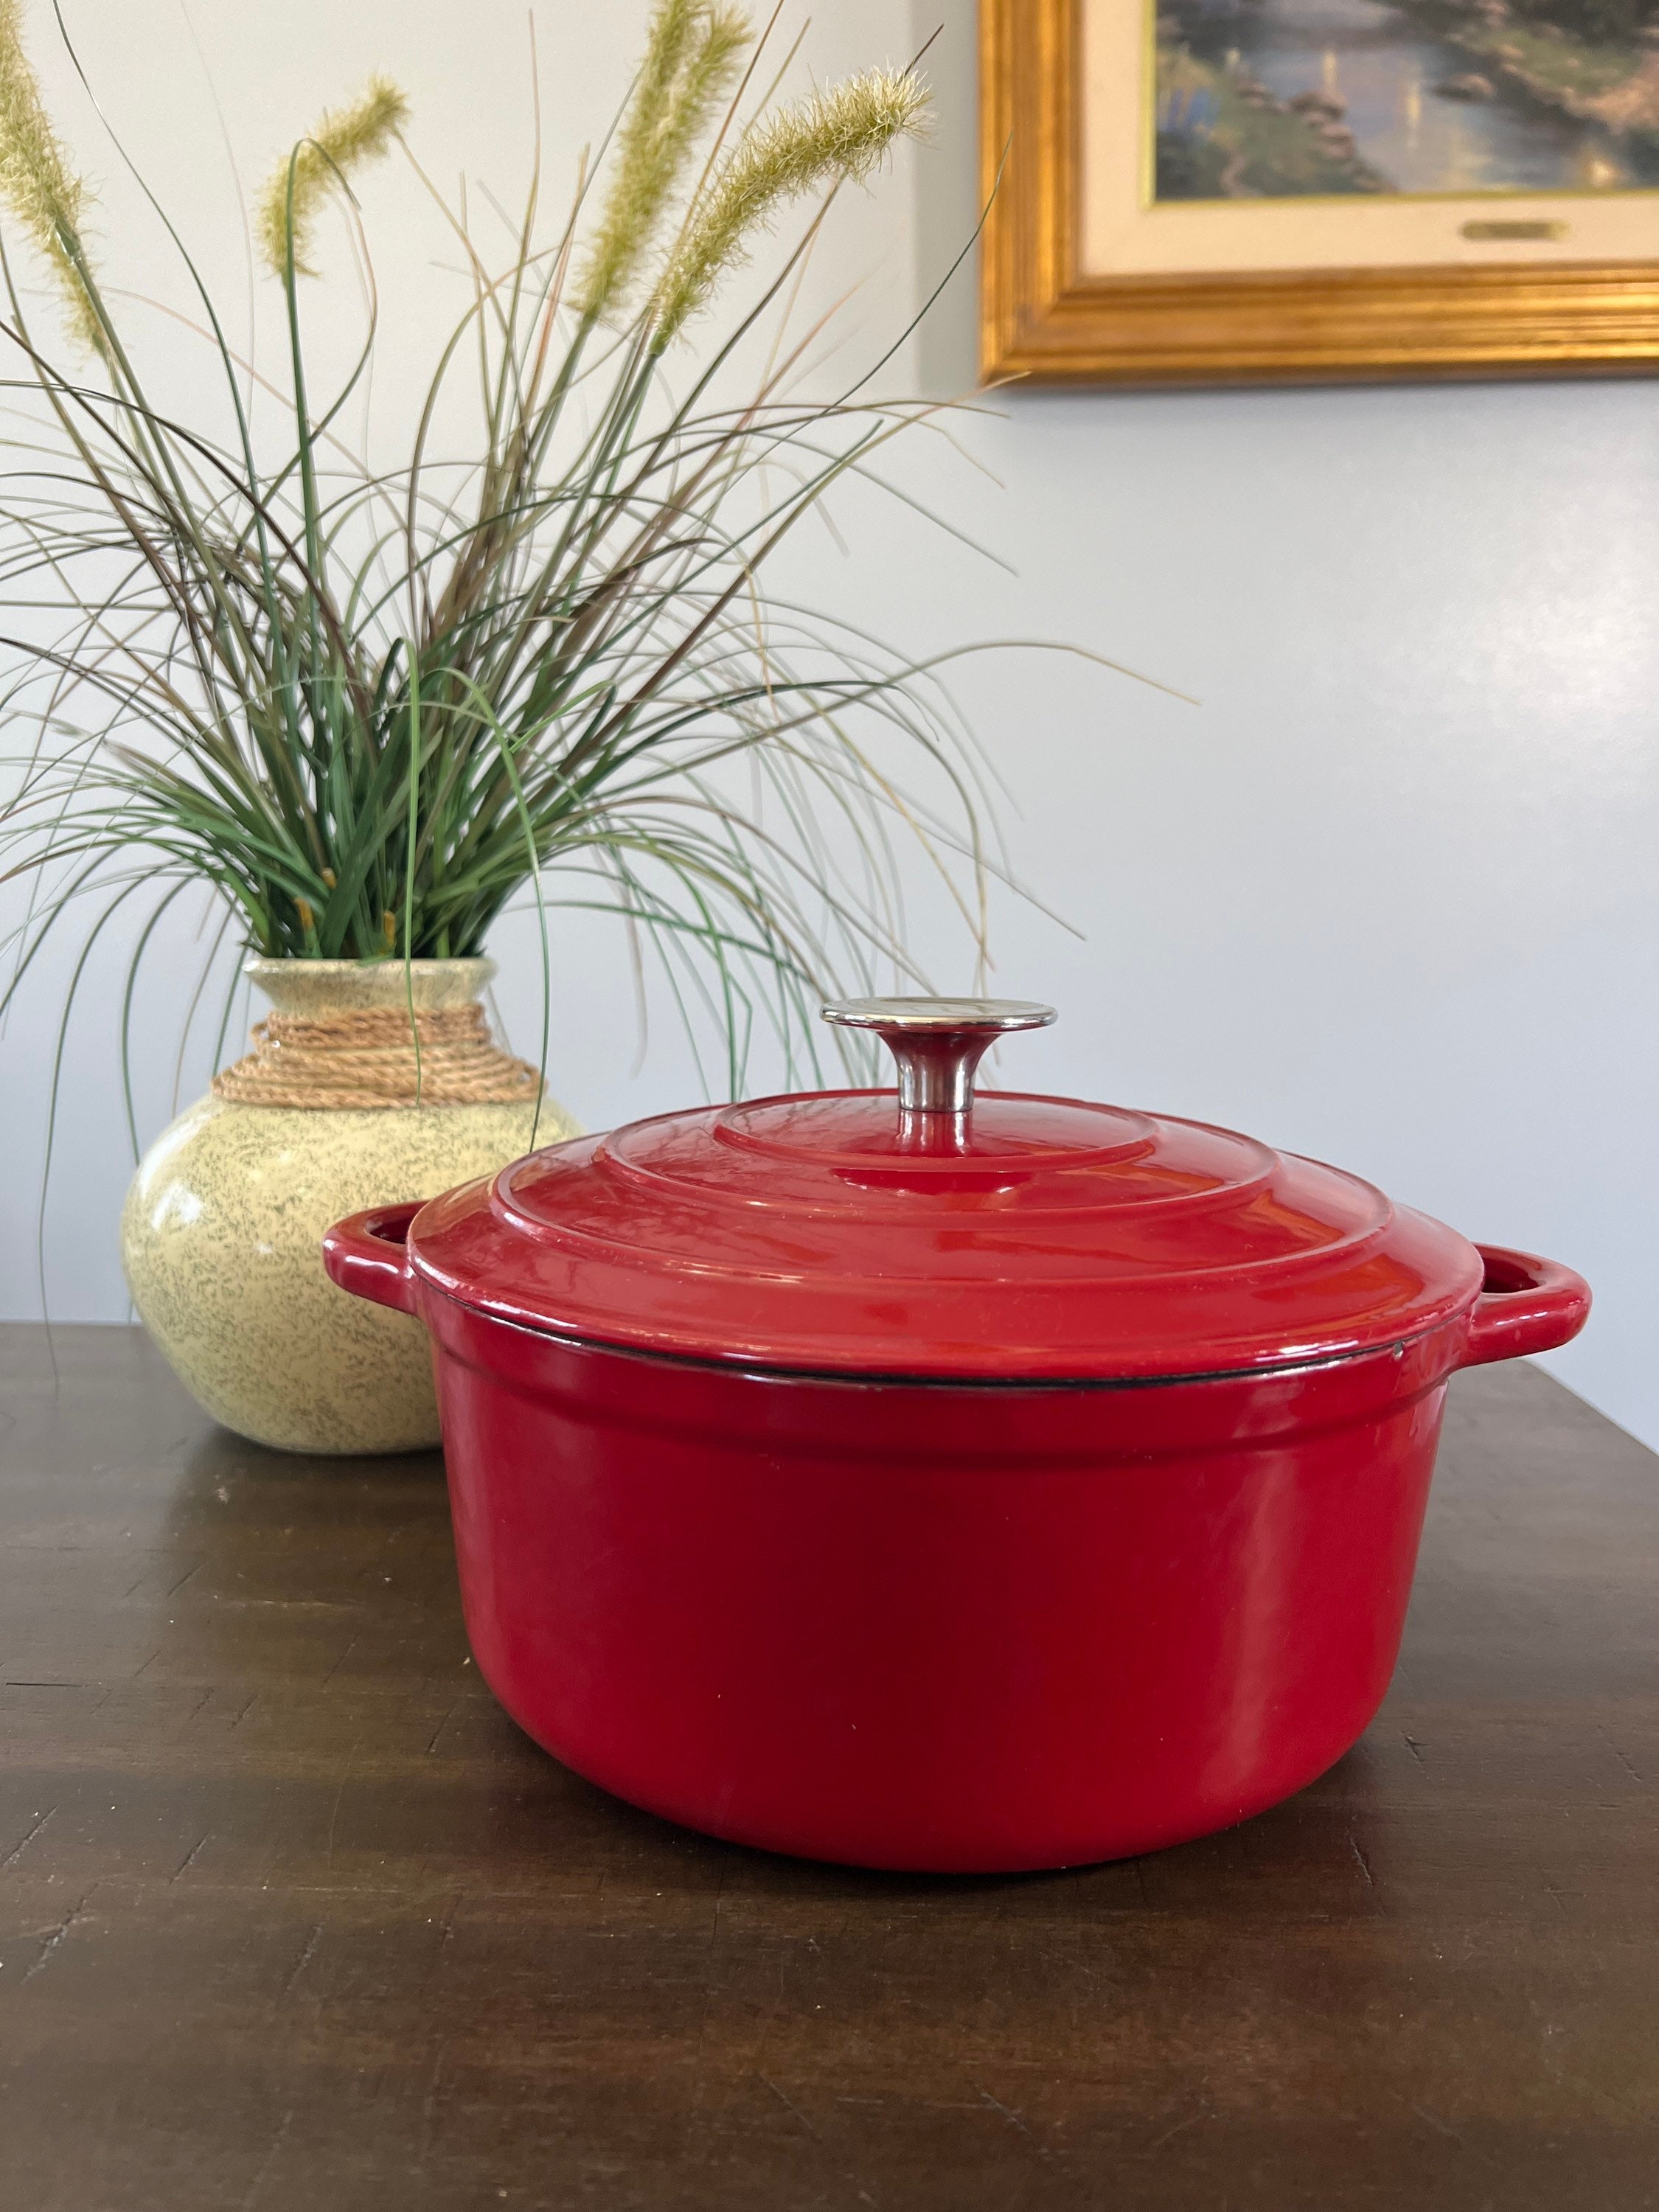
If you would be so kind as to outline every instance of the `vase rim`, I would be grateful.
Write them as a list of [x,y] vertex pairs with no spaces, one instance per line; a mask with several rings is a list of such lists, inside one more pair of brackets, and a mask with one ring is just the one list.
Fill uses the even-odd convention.
[[243,973],[281,1014],[314,1018],[356,1011],[393,1009],[410,1004],[422,1012],[459,1008],[483,999],[497,971],[495,961],[483,956],[439,959],[360,961],[255,955],[245,961]]
[[301,970],[324,977],[410,971],[416,975],[450,975],[460,970],[477,970],[485,981],[497,973],[497,963],[488,956],[459,956],[440,958],[403,959],[396,956],[376,959],[325,959],[300,955],[269,956],[251,953],[243,963],[242,973],[258,983],[266,975],[291,975]]

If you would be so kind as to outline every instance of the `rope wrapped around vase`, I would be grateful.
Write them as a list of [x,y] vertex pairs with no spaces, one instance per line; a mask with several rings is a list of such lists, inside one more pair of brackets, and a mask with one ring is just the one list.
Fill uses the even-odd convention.
[[495,1103],[533,1103],[541,1091],[538,1072],[496,1045],[490,1037],[483,1008],[476,1001],[462,1006],[410,1012],[406,1007],[355,1010],[322,1017],[272,1013],[252,1030],[255,1051],[214,1077],[214,1095],[234,1103],[309,1109],[391,1109]]

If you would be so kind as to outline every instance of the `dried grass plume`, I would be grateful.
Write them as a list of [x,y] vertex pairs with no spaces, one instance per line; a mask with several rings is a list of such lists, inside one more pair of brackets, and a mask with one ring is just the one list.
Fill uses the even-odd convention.
[[659,0],[651,19],[645,55],[618,136],[614,174],[598,229],[591,240],[576,290],[576,304],[582,315],[594,319],[623,304],[692,153],[735,81],[744,51],[753,37],[750,23],[739,9],[706,0]]
[[872,173],[899,136],[921,134],[929,117],[929,95],[926,86],[910,71],[876,70],[857,75],[760,120],[748,130],[718,171],[696,208],[663,276],[657,293],[657,345],[665,348],[709,298],[720,277],[745,259],[747,241],[770,222],[783,204],[824,184],[861,180]]
[[390,79],[376,75],[355,101],[338,110],[326,110],[313,132],[277,165],[259,199],[257,228],[262,254],[275,275],[286,277],[291,242],[295,273],[317,275],[308,258],[314,222],[331,191],[365,161],[384,156],[406,122],[410,111],[408,98]]
[[102,356],[109,344],[94,302],[80,228],[88,196],[82,179],[72,170],[45,110],[36,78],[24,51],[19,0],[0,0],[0,198],[50,265],[67,301],[72,328],[83,343]]

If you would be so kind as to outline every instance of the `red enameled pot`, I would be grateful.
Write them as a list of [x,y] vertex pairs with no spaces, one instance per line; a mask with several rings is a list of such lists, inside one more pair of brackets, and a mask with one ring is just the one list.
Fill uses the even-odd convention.
[[994,1036],[1054,1018],[1023,1003],[892,1000],[826,1009],[830,1018],[876,1030],[898,1055],[899,1091],[800,1095],[666,1115],[551,1147],[429,1203],[356,1216],[329,1233],[325,1264],[343,1287],[419,1316],[432,1333],[466,1622],[478,1666],[507,1710],[538,1742],[597,1784],[673,1820],[775,1850],[897,1869],[998,1870],[1053,1867],[1145,1851],[1235,1823],[1310,1783],[1354,1743],[1383,1696],[1397,1653],[1449,1377],[1458,1368],[1560,1346],[1583,1325],[1589,1293],[1577,1275],[1528,1255],[1476,1246],[1348,1175],[1211,1126],[1050,1097],[972,1092],[975,1066]]

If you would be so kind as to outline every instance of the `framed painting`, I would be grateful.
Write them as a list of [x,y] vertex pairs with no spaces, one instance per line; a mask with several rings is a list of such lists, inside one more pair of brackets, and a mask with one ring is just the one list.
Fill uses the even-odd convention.
[[981,156],[989,210],[981,264],[981,363],[986,378],[1146,385],[1318,381],[1652,371],[1659,363],[1659,0],[981,0]]

